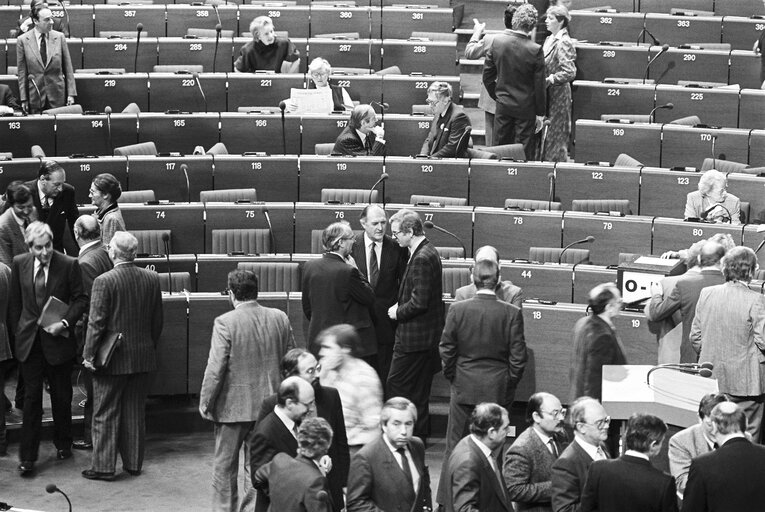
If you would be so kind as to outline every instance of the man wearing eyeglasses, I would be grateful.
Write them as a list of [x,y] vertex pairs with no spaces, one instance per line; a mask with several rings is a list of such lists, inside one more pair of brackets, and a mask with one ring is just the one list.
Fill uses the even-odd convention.
[[549,393],[539,392],[530,397],[527,405],[526,418],[529,426],[508,449],[504,457],[503,474],[509,499],[515,503],[517,511],[551,512],[552,487],[551,480],[553,463],[564,449],[562,445],[565,411],[558,398]]
[[[427,103],[431,108],[434,115],[429,134],[420,150],[420,154],[435,158],[450,158],[466,156],[467,142],[462,149],[458,147],[465,131],[471,127],[470,121],[460,106],[455,105],[452,101],[452,86],[446,82],[436,81],[429,86],[428,91]],[[459,149],[461,153],[457,154]]]
[[604,443],[607,439],[610,421],[603,406],[595,399],[588,397],[581,397],[571,404],[569,416],[569,422],[574,432],[575,438],[552,465],[552,506],[554,512],[579,512],[581,508],[581,496],[585,483],[589,466],[595,460],[603,460],[609,457]]

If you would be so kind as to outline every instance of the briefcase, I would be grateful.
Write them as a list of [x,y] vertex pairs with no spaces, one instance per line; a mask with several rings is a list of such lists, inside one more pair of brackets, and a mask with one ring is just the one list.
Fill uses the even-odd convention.
[[123,334],[116,332],[107,332],[102,343],[97,350],[94,359],[94,366],[98,369],[106,368],[109,364],[115,351],[119,348],[123,340]]

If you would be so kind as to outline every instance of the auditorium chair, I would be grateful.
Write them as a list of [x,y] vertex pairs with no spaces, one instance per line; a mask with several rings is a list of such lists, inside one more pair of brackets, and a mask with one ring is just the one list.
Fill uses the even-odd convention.
[[45,158],[46,156],[45,152],[40,145],[32,145],[30,149],[30,151],[31,157],[36,158]]
[[377,75],[384,76],[389,74],[394,75],[401,75],[401,71],[399,66],[390,66],[375,72],[374,74]]
[[241,188],[239,189],[230,189],[210,190],[200,191],[200,202],[204,203],[213,202],[253,202],[257,201],[257,193],[255,188]]
[[749,222],[750,214],[750,203],[745,201],[740,201],[740,220],[743,224],[747,224]]
[[704,172],[711,169],[715,169],[726,175],[730,173],[747,173],[748,164],[726,160],[719,159],[705,158],[702,163],[701,172]]
[[318,34],[312,35],[312,38],[330,39],[345,40],[356,40],[360,39],[360,32],[339,32],[337,33],[328,33]]
[[[370,191],[363,189],[328,189],[321,189],[321,202],[323,203],[338,202],[342,204],[365,203],[369,202]],[[375,204],[378,200],[378,191],[374,190],[372,193],[371,202]]]
[[190,74],[197,73],[202,73],[204,70],[202,65],[176,64],[167,64],[163,65],[157,65],[153,66],[153,73],[186,73]]
[[442,290],[444,294],[449,294],[453,299],[455,296],[456,290],[461,287],[472,283],[471,271],[466,267],[461,267],[451,268],[447,267],[442,269]]
[[[187,28],[187,32],[186,35],[188,36],[200,38],[215,38],[217,34],[216,30],[214,29],[191,28]],[[232,39],[235,34],[235,30],[221,30],[220,35],[220,39]]]
[[[562,248],[544,247],[530,247],[528,261],[544,263],[558,263],[560,257],[563,250]],[[568,248],[562,256],[561,263],[576,265],[577,264],[590,264],[590,249],[584,249]]]
[[[172,230],[130,230],[130,233],[134,235],[138,241],[137,254],[144,255],[165,255],[165,245],[163,239],[163,235],[167,234],[170,238],[168,240],[172,240]],[[171,245],[169,241],[167,245]]]
[[[137,35],[135,30],[124,31],[118,30],[107,30],[105,31],[98,31],[98,38],[105,39],[128,39],[133,38]],[[149,30],[142,30],[142,39],[149,37]]]
[[681,125],[686,126],[695,126],[701,124],[701,121],[699,117],[695,115],[691,115],[693,116],[688,116],[676,119],[670,122],[669,124]]
[[625,153],[620,153],[617,157],[614,163],[614,167],[637,167],[639,168],[645,166],[641,162],[630,156]]
[[211,155],[225,155],[229,154],[228,150],[224,143],[219,142],[211,146],[206,152],[206,154]]
[[436,251],[437,250],[441,259],[465,259],[465,252],[462,247],[436,247]]
[[134,191],[123,191],[118,201],[120,204],[131,203],[137,203],[141,204],[157,200],[153,190],[136,190]]
[[574,199],[572,202],[572,210],[595,213],[602,212],[618,212],[623,215],[631,215],[632,213],[629,200],[623,199]]
[[64,114],[83,114],[83,107],[79,104],[74,104],[72,105],[63,106],[61,107],[51,108],[43,111],[43,114],[51,115]]
[[551,210],[558,211],[562,210],[562,204],[559,202],[551,202],[544,200],[518,199],[506,199],[504,203],[504,209],[537,210]]
[[136,103],[132,102],[127,105],[126,105],[122,111],[122,113],[132,113],[137,114],[141,112],[140,108]]
[[410,195],[410,204],[415,205],[423,204],[427,205],[433,203],[438,203],[439,206],[467,206],[467,199],[464,198],[441,196],[419,195]]
[[248,255],[251,254],[264,254],[270,252],[271,247],[270,240],[270,229],[212,229],[212,254],[225,254],[240,253]]
[[158,273],[160,284],[160,290],[164,292],[180,293],[184,291],[193,291],[191,285],[191,277],[189,272],[171,272],[169,273]]
[[117,156],[155,155],[156,156],[158,153],[156,146],[154,142],[149,141],[125,146],[117,147],[114,150],[114,155]]
[[300,267],[297,262],[241,262],[236,266],[240,270],[246,270],[254,272],[257,276],[258,280],[258,287],[260,292],[297,292],[301,291],[301,278]]
[[315,144],[315,154],[322,156],[327,156],[331,155],[335,145],[334,141],[329,143],[319,143]]
[[426,104],[413,104],[411,108],[412,115],[417,115],[434,116],[433,110],[431,106]]
[[[502,159],[508,159],[518,161],[526,161],[526,156],[522,144],[504,144],[506,145],[486,146],[478,146],[472,149],[476,151],[496,155],[497,158]],[[481,158],[478,156],[473,156],[475,152],[469,152],[471,157],[476,158]]]
[[410,40],[418,39],[425,40],[434,41],[438,41],[457,42],[458,38],[458,34],[454,33],[431,32],[423,31],[413,31],[410,36]]

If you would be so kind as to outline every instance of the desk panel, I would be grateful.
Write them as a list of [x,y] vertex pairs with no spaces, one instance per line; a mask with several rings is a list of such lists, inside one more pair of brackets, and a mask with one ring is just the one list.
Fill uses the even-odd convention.
[[298,200],[298,161],[297,156],[257,156],[215,155],[213,165],[213,177],[215,189],[250,188],[255,188],[259,199],[263,201],[276,202],[294,202]]
[[15,158],[31,156],[31,145],[40,145],[47,156],[55,154],[55,116],[39,115],[25,117],[7,117],[0,119],[0,152],[12,152]]
[[[328,205],[316,202],[317,203],[296,203],[295,208],[295,253],[311,254],[312,231],[317,230],[323,230],[332,223],[345,220],[350,223],[352,229],[357,231],[361,229],[359,218],[365,204],[354,204]],[[386,208],[389,216],[398,210],[389,204]]]
[[[741,173],[732,173],[728,175],[728,192],[737,196],[741,201],[750,203],[750,222],[765,219],[765,178],[754,175],[749,175]],[[757,139],[761,143],[765,142],[762,131]]]
[[[332,83],[344,88],[348,93],[353,101],[359,101],[360,104],[369,104],[384,101],[383,96],[383,77],[378,75],[352,74],[346,74],[334,72],[331,76]],[[380,109],[377,105],[373,105],[376,111]]]
[[411,195],[429,195],[464,198],[468,199],[468,159],[430,159],[399,157],[390,157],[385,159],[385,168],[390,177],[386,182],[385,194],[386,202],[402,203],[406,204],[410,202]]
[[[37,178],[41,163],[40,159],[36,158],[17,158],[10,160],[0,161],[0,191],[4,194],[8,185],[12,182],[18,180],[29,181]],[[0,125],[4,124],[0,121]],[[4,150],[0,149],[0,152]]]
[[580,212],[566,212],[564,216],[563,239],[563,246],[591,235],[595,237],[594,243],[579,246],[590,250],[590,262],[597,265],[614,265],[619,263],[619,253],[648,253],[651,246],[651,237],[652,217],[628,216],[622,217]]
[[159,153],[165,153],[178,152],[182,154],[192,154],[196,146],[200,145],[208,149],[219,141],[219,113],[174,114],[154,113],[140,113],[139,118],[139,142],[146,142],[151,141],[155,143]]
[[[87,111],[103,112],[106,106],[111,106],[113,113],[120,113],[129,103],[135,103],[144,112],[149,110],[148,74],[144,73],[120,75],[78,74],[74,75],[78,93],[77,102]],[[136,136],[131,143],[135,143],[137,139],[137,129]]]
[[205,237],[206,241],[205,250],[196,252],[212,253],[212,229],[268,229],[268,223],[263,209],[268,211],[272,226],[274,239],[272,245],[272,252],[289,253],[294,252],[294,203],[276,203],[262,205],[218,203],[206,203]]
[[171,295],[163,294],[162,300],[163,314],[163,324],[162,333],[156,347],[157,359],[157,370],[151,374],[151,383],[148,395],[179,395],[188,393],[187,351],[188,347],[188,304],[185,295]]
[[195,204],[168,204],[152,205],[124,204],[120,206],[128,230],[157,230],[168,229],[172,231],[170,243],[172,252],[176,254],[195,254],[204,252],[204,230],[203,207],[200,203]]
[[[212,156],[204,156],[174,157],[165,156],[128,156],[128,190],[140,190],[153,189],[158,199],[178,202],[199,201],[199,191],[213,189],[212,170]],[[187,166],[188,178],[188,191],[186,179],[182,168],[183,164]]]
[[383,45],[385,58],[382,65],[387,66],[398,65],[403,74],[417,73],[451,76],[458,75],[456,41],[451,42],[441,41],[415,41],[391,39],[385,39]]
[[765,24],[762,19],[753,19],[748,17],[738,16],[726,16],[723,20],[722,42],[731,44],[732,49],[737,50],[751,51],[753,43],[758,39],[765,28]]
[[186,35],[189,28],[215,30],[217,23],[221,24],[222,30],[232,30],[236,35],[238,28],[238,9],[236,5],[191,5],[167,4],[167,37],[182,37]]
[[571,12],[571,21],[569,30],[572,37],[581,41],[584,40],[592,42],[607,41],[613,41],[636,42],[643,27],[645,14],[641,13],[626,12],[604,13],[588,11],[575,11]]
[[427,89],[431,83],[437,80],[446,82],[452,85],[453,91],[453,102],[461,103],[462,93],[460,86],[460,76],[453,76],[393,75],[385,75],[382,80],[382,99],[391,106],[388,113],[405,114],[411,114],[413,104],[425,104],[427,96]]
[[698,190],[698,184],[701,174],[655,168],[648,168],[644,167],[641,171],[641,191],[639,215],[683,218],[685,199],[688,193]]
[[[237,35],[249,32],[249,24],[255,18],[261,16],[267,16],[271,17],[276,31],[287,31],[291,39],[308,37],[309,33],[310,8],[306,5],[251,5],[242,3],[239,7],[239,27]],[[301,58],[306,55],[302,53]]]
[[309,321],[306,317],[302,309],[302,293],[298,292],[289,293],[288,302],[288,315],[295,339],[296,347],[308,349],[308,335]]
[[[761,226],[757,224],[749,224],[744,226],[742,234],[742,241],[741,245],[747,246],[753,250],[756,250],[760,243],[765,239],[765,234],[757,232],[757,228]],[[757,283],[754,281],[749,285],[751,289],[757,288]],[[758,292],[762,293],[762,282],[760,282]],[[752,287],[751,284],[756,286]]]
[[499,208],[504,208],[505,199],[511,198],[524,199],[549,200],[550,179],[548,175],[554,172],[554,163],[532,162],[519,162],[471,159],[470,164],[470,191],[469,204],[475,206],[487,206]]
[[714,13],[719,16],[749,16],[754,14],[765,15],[765,6],[758,0],[715,0]]
[[[379,38],[379,30],[374,29],[380,26],[381,13],[379,9],[371,9],[367,6],[360,7],[323,5],[317,3],[310,6],[310,37],[317,37],[325,34],[348,33],[358,33],[360,39]],[[330,57],[330,62],[334,63]]]
[[752,130],[750,133],[750,150],[749,161],[750,165],[758,167],[765,166],[765,130]]
[[577,162],[601,161],[614,162],[620,153],[626,153],[636,158],[645,165],[660,166],[662,143],[662,126],[658,124],[628,123],[614,123],[584,120],[577,120],[576,125],[575,158]]
[[312,60],[317,57],[328,57],[332,65],[336,68],[343,67],[360,68],[376,70],[381,69],[381,50],[382,42],[378,39],[345,39],[317,38],[308,39],[310,51],[307,59]]
[[[453,233],[463,241],[467,252],[466,256],[470,257],[473,253],[473,207],[430,207],[416,206],[404,204],[396,205],[390,204],[385,208],[389,211],[397,211],[401,208],[407,208],[418,212],[423,221],[429,221]],[[451,237],[434,229],[426,231],[426,237],[437,247],[460,247],[458,242]]]
[[[312,155],[315,154],[315,145],[321,143],[334,143],[336,139],[347,125],[350,115],[345,113],[334,113],[332,114],[303,114],[300,120],[301,126],[301,147],[300,154]],[[386,131],[386,150],[390,151],[391,145]]]
[[739,128],[754,129],[765,127],[765,90],[759,90],[745,89],[741,91],[739,109]]
[[474,244],[476,248],[486,245],[492,245],[496,247],[503,258],[512,259],[527,259],[529,254],[529,248],[533,246],[548,247],[561,247],[562,233],[562,221],[563,211],[538,211],[534,212],[514,211],[509,211],[493,208],[485,208],[477,207],[475,211]]
[[[281,119],[279,114],[273,113],[251,113],[241,114],[224,112],[220,114],[220,139],[232,154],[242,154],[248,152],[261,152],[265,154],[284,154],[282,142]],[[301,121],[300,116],[287,114],[285,120],[286,154],[296,155],[300,153],[300,137]]]
[[[150,86],[149,103],[151,111],[156,112],[178,111],[183,112],[212,112],[226,111],[226,76],[221,73],[214,74],[210,73],[200,74],[198,80],[189,74],[161,73],[150,73],[149,78]],[[201,43],[194,43],[180,42],[184,45]],[[204,92],[204,97],[200,90],[200,86]]]
[[[381,39],[407,39],[411,37],[413,32],[425,32],[448,33],[454,30],[453,8],[435,8],[429,5],[406,5],[404,6],[386,6],[382,8],[382,21],[379,26]],[[379,34],[374,34],[375,38]]]
[[738,126],[739,91],[735,90],[686,87],[667,85],[659,85],[656,89],[656,105],[663,105],[671,102],[675,107],[671,110],[657,110],[655,114],[655,123],[668,123],[675,119],[695,115],[699,117],[702,124],[734,128]]
[[609,282],[615,284],[617,279],[617,270],[614,268],[596,265],[584,265],[580,264],[575,266],[574,270],[573,289],[573,298],[572,302],[580,304],[587,304],[590,290],[600,284]]
[[646,365],[655,365],[658,361],[658,346],[655,335],[650,332],[648,328],[648,323],[642,311],[637,312],[631,311],[622,311],[619,316],[614,319],[614,327],[625,350],[625,357],[629,364]]
[[[6,45],[6,39],[0,39],[0,48],[3,48],[0,52],[0,73],[5,74],[7,73],[7,52],[5,51]],[[14,47],[14,56],[15,54],[15,46]],[[15,44],[15,39],[13,39],[14,43]]]
[[[16,66],[16,39],[7,39],[6,41],[7,53],[5,59],[6,59],[6,63],[8,67],[12,66]],[[0,69],[5,69],[4,67]]]
[[545,301],[564,302],[570,302],[572,297],[573,273],[573,266],[568,264],[538,263],[507,262],[503,261],[501,267],[501,272],[503,279],[509,279],[516,285],[522,288],[524,300],[537,299]]
[[[103,38],[83,39],[82,47],[83,51],[82,60],[84,69],[113,68],[122,68],[129,72],[137,71],[147,73],[153,71],[153,67],[157,64],[157,53],[158,37],[148,37],[144,31],[141,37],[137,63],[135,61],[136,44],[138,43],[136,38],[121,38],[113,39]],[[136,30],[134,22],[130,30]],[[120,6],[108,6],[118,8]]]
[[598,45],[582,43],[576,43],[577,55],[577,80],[602,81],[606,78],[642,78],[648,61],[648,47],[609,45]]
[[[716,50],[700,50],[672,48],[654,62],[649,71],[649,78],[663,84],[675,84],[680,80],[692,81],[728,83],[729,52]],[[650,58],[654,57],[661,51],[660,47],[653,46],[650,51]]]
[[[646,27],[662,44],[666,43],[675,46],[698,43],[719,43],[721,39],[722,27],[722,21],[720,17],[708,16],[685,16],[656,13],[661,11],[651,10],[647,11],[642,7],[646,0],[641,0],[641,11],[647,12],[645,20]],[[705,10],[711,11],[711,0],[706,0],[710,8]],[[677,2],[664,1],[668,4]],[[663,11],[669,13],[669,8]]]
[[[75,37],[94,37],[93,7],[89,5],[68,5],[66,11],[55,4],[50,6],[54,23],[58,21],[60,22],[67,39]],[[27,16],[27,10],[23,9],[24,16]],[[2,34],[9,33],[4,31]]]
[[638,169],[618,168],[594,166],[587,166],[579,164],[557,164],[555,172],[555,181],[556,201],[562,202],[564,210],[571,209],[572,201],[576,199],[626,199],[630,201],[631,212],[636,215],[638,211],[640,192],[640,173]]
[[165,5],[132,4],[134,5],[94,5],[95,12],[94,21],[94,34],[98,36],[101,31],[135,31],[138,23],[143,24],[143,31],[142,36],[161,37],[166,36],[165,16]]
[[[383,166],[383,157],[337,157],[306,155],[300,157],[300,195],[298,200],[304,202],[321,202],[321,189],[326,188],[359,189],[368,190],[377,181],[384,169],[390,174],[391,170]],[[384,184],[378,185],[378,197],[382,199],[384,190],[395,176],[391,176]],[[362,203],[366,204],[366,198]],[[380,203],[385,202],[378,199]]]
[[63,156],[77,154],[89,156],[113,155],[114,147],[136,144],[137,138],[137,114],[112,114],[110,119],[111,125],[111,142],[109,138],[109,121],[106,115],[99,115],[61,114],[56,116],[56,154]]
[[74,187],[76,204],[90,205],[89,191],[93,178],[102,173],[110,173],[116,177],[120,183],[123,190],[127,190],[127,157],[121,156],[103,156],[96,158],[74,158],[58,157],[53,159],[61,165],[66,171],[66,182]]
[[765,78],[762,74],[762,61],[761,56],[756,54],[750,50],[733,50],[730,55],[729,84],[739,84],[741,88],[756,89],[760,89],[762,83]]
[[[236,256],[209,254],[201,254],[197,256],[197,290],[200,292],[219,292],[227,288],[227,277],[229,272],[238,268],[238,263],[275,262],[290,262],[290,255],[277,256],[273,255],[263,256]],[[264,284],[260,283],[261,291],[266,292]]]
[[387,156],[413,156],[419,154],[423,144],[429,133],[431,127],[432,117],[393,114],[385,116],[385,137],[387,144]]
[[[11,34],[11,30],[17,30],[17,23],[22,14],[21,5],[0,5],[0,36],[4,37],[11,36],[15,37],[15,34]],[[25,8],[24,12],[25,16],[29,11]]]
[[717,129],[699,128],[677,125],[664,125],[663,132],[661,167],[666,168],[692,166],[700,168],[705,158],[716,157],[738,162],[747,162],[749,149],[749,130],[723,128]]
[[303,74],[262,74],[240,73],[228,73],[228,110],[234,112],[240,107],[271,107],[274,113],[279,113],[278,106],[281,101],[290,97],[292,88],[305,89],[305,78]]
[[600,116],[604,114],[625,114],[648,115],[654,107],[655,85],[607,83],[590,81],[575,81],[572,88],[573,98],[573,116],[574,120],[583,119],[600,120]]
[[[155,256],[139,257],[135,259],[135,265],[157,273],[172,273],[185,272],[189,273],[191,281],[191,287],[188,291],[193,293],[197,291],[197,286],[196,255],[192,254],[170,254],[170,264],[168,265],[167,257],[163,256]],[[173,295],[180,295],[180,293],[173,293]]]
[[[181,37],[168,37],[160,38],[158,46],[158,65],[196,65],[203,66],[203,71],[209,73],[213,72],[213,64],[215,59],[215,69],[219,72],[227,72],[231,70],[226,58],[229,53],[228,49],[232,48],[233,38],[220,38],[217,60],[215,58],[215,38],[204,38],[188,39]],[[225,106],[225,90],[221,100]]]
[[670,250],[677,251],[681,249],[686,249],[699,240],[706,239],[717,233],[726,233],[731,235],[736,244],[740,244],[742,239],[742,226],[733,226],[726,224],[712,224],[692,222],[685,222],[679,219],[655,218],[654,223],[653,248],[651,253],[658,255]]

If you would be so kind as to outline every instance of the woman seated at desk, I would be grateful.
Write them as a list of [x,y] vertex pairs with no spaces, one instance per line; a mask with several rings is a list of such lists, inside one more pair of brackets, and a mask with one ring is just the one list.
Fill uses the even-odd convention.
[[[330,88],[333,105],[332,111],[338,112],[349,111],[353,109],[354,104],[348,93],[344,88],[330,82],[331,68],[330,64],[326,59],[318,57],[312,60],[308,68],[308,72],[311,79],[311,84],[308,89],[315,89],[320,90]],[[295,112],[298,108],[297,102],[290,98],[285,100],[288,112]]]
[[269,71],[277,73],[294,73],[298,71],[300,60],[300,52],[288,38],[276,37],[274,30],[274,24],[269,16],[259,16],[252,21],[249,28],[254,38],[241,48],[239,56],[234,65],[234,72],[244,72]]
[[700,179],[698,185],[698,190],[687,195],[684,217],[686,219],[698,219],[714,223],[729,223],[735,225],[741,224],[740,217],[740,199],[734,195],[727,193],[727,180],[725,175],[717,170],[712,169],[705,172]]

